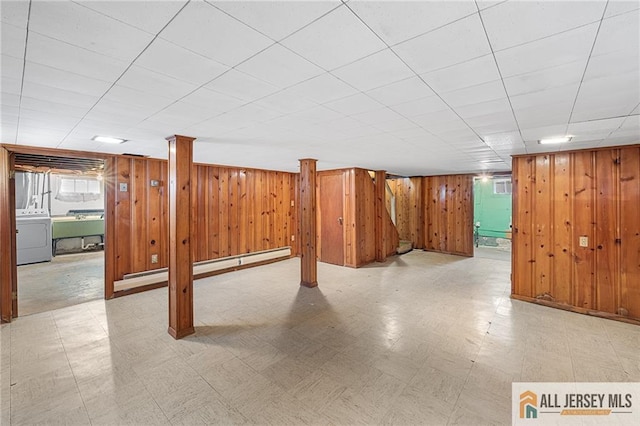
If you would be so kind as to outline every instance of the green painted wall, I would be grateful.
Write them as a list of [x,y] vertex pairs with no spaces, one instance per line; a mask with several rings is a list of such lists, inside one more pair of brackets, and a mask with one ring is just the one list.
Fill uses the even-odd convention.
[[512,208],[512,198],[511,194],[494,194],[494,183],[491,177],[485,182],[480,179],[475,179],[474,184],[474,224],[480,222],[479,236],[507,238],[506,232],[510,229]]

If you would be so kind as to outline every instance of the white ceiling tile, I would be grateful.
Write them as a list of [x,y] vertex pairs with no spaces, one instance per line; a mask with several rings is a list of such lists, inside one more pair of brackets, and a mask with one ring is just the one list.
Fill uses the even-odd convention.
[[[18,80],[22,80],[23,72],[24,60],[2,54],[0,57],[0,69],[2,77],[6,77]],[[3,91],[4,91],[4,86],[2,87]]]
[[258,79],[252,76],[234,69],[233,68],[205,86],[206,88],[249,102],[279,91],[278,87]]
[[[22,28],[26,28],[28,19],[29,7],[30,0],[21,0],[19,1],[3,1],[0,10],[2,23],[16,26]],[[4,37],[4,30],[3,35]]]
[[461,117],[465,118],[479,117],[488,114],[502,113],[507,112],[511,115],[511,106],[507,98],[505,97],[489,101],[457,107],[456,111]]
[[153,95],[148,93],[144,93],[137,90],[118,85],[114,85],[109,91],[100,101],[113,101],[133,107],[140,107],[145,109],[145,111],[150,111],[155,112],[169,105],[176,100],[157,95]]
[[21,91],[22,83],[21,78],[16,78],[7,76],[3,74],[0,77],[0,85],[3,95],[5,94],[16,95],[20,95]]
[[64,42],[63,42],[32,32],[29,36],[29,45],[27,51],[27,60],[61,70],[67,71],[105,81],[114,80],[122,74],[129,64],[128,62],[122,61]]
[[407,78],[414,75],[410,69],[388,49],[381,52],[377,53],[335,70],[332,73],[341,79],[362,91],[366,91],[393,83]]
[[181,101],[195,106],[206,112],[207,114],[214,115],[212,114],[227,112],[237,108],[245,104],[245,101],[202,87],[192,93],[181,99]]
[[53,102],[46,100],[30,98],[30,97],[23,96],[21,100],[21,108],[30,110],[48,112],[52,111],[72,117],[81,118],[89,111],[89,107],[83,107],[65,104],[66,103]]
[[533,92],[538,92],[560,86],[571,85],[573,86],[581,81],[585,68],[586,62],[582,60],[529,73],[522,74],[504,79],[504,83],[508,94],[511,96],[515,96]]
[[613,1],[609,1],[605,15],[605,19],[616,15],[626,13],[640,9],[640,3],[635,0],[615,0]]
[[15,58],[23,58],[25,52],[26,30],[22,28],[12,25],[3,23],[1,30],[2,55],[11,56]]
[[351,117],[363,123],[370,125],[374,125],[386,122],[394,121],[404,119],[401,115],[386,107],[378,109],[369,111],[353,115]]
[[442,94],[443,99],[454,108],[466,105],[470,105],[504,98],[506,95],[502,82],[498,80],[499,81],[493,81],[449,92]]
[[274,40],[280,40],[306,25],[310,23],[341,4],[339,0],[329,1],[307,1],[303,2],[281,1],[216,1],[212,4]]
[[565,136],[566,134],[566,123],[556,125],[536,127],[530,128],[522,128],[521,132],[524,139],[527,143],[536,142],[541,139]]
[[486,30],[494,50],[501,50],[513,46],[533,41],[583,25],[600,20],[607,2],[603,0],[588,0],[586,1],[529,1],[525,2],[513,1],[506,2],[481,12]]
[[167,125],[173,125],[177,129],[191,126],[211,118],[216,114],[189,103],[183,102],[177,102],[170,105],[161,111],[147,118],[145,117],[148,122],[158,122]]
[[178,45],[223,64],[232,67],[271,45],[273,41],[244,24],[229,16],[206,2],[197,1],[189,3],[167,27],[162,33],[161,37]]
[[21,98],[19,95],[10,93],[2,92],[0,95],[0,105],[2,105],[2,107],[18,107],[20,104]]
[[305,122],[310,123],[319,123],[339,119],[337,118],[342,118],[346,115],[335,111],[324,106],[317,106],[308,110],[302,111],[288,115],[286,116],[289,118],[298,119]]
[[106,0],[100,1],[93,0],[83,2],[82,5],[89,8],[152,34],[156,34],[170,21],[186,2],[186,0],[156,1],[110,1]]
[[513,113],[510,111],[503,111],[484,114],[466,118],[465,119],[468,125],[472,127],[480,135],[490,134],[503,131],[506,132],[517,131],[518,126],[514,118]]
[[119,102],[109,99],[102,99],[91,111],[86,114],[86,119],[106,123],[117,123],[121,126],[134,126],[157,111],[150,107],[145,107]]
[[382,105],[374,100],[363,94],[358,94],[324,104],[327,107],[337,112],[347,115],[352,115],[381,108]]
[[418,77],[414,76],[379,88],[368,91],[367,94],[374,99],[383,104],[391,106],[434,95],[433,91]]
[[31,31],[99,53],[122,60],[129,61],[136,57],[151,41],[154,36],[87,8],[79,4],[70,2],[61,2],[37,1],[31,3],[31,11],[29,25]]
[[503,78],[545,69],[564,64],[583,60],[585,64],[591,50],[599,25],[596,23],[540,40],[497,52],[495,54]]
[[395,46],[394,50],[409,64],[416,73],[421,74],[467,61],[491,53],[479,16],[476,14],[468,17],[426,34]]
[[402,135],[408,134],[413,135],[417,132],[417,129],[423,130],[413,122],[408,119],[404,118],[399,119],[390,121],[381,121],[377,123],[372,124],[372,126],[383,131],[391,134],[399,138]]
[[[40,84],[35,82],[25,81],[22,94],[24,96],[57,103],[89,108],[97,102],[100,97],[96,95],[90,95],[79,93],[74,91],[66,90]],[[5,89],[4,82],[3,84],[3,90]]]
[[475,59],[428,73],[421,75],[435,92],[441,93],[446,92],[501,79],[500,78],[493,55],[489,54]]
[[287,49],[279,45],[275,45],[238,66],[237,69],[278,87],[283,88],[288,87],[323,73],[323,70],[314,65]]
[[83,94],[99,96],[105,93],[112,84],[107,81],[99,80],[65,71],[58,70],[47,66],[36,64],[31,62],[27,62],[25,67],[24,78],[25,81],[33,82],[64,90],[72,91]]
[[328,73],[325,73],[305,81],[287,89],[286,92],[299,97],[311,100],[317,103],[325,103],[356,94],[357,90],[348,85],[339,79]]
[[584,121],[600,118],[615,117],[625,115],[637,105],[640,103],[640,81],[638,71],[624,74],[615,74],[609,77],[595,79],[585,80],[580,87],[573,114],[572,121]]
[[606,77],[611,77],[620,74],[625,74],[634,72],[638,74],[640,70],[640,49],[634,52],[617,51],[606,54],[591,57],[587,69],[585,76],[585,80],[596,79]]
[[474,2],[469,0],[445,2],[425,1],[400,1],[396,2],[382,1],[375,2],[371,1],[352,0],[347,6],[353,10],[357,15],[383,39],[389,44],[393,45],[435,29],[459,19],[478,12]]
[[578,90],[579,82],[574,84],[551,88],[544,90],[510,97],[511,104],[516,111],[524,108],[555,103],[568,103],[572,104]]
[[419,99],[395,105],[391,108],[395,111],[406,117],[415,117],[427,113],[450,109],[438,96],[430,96],[428,97]]
[[229,69],[228,67],[212,60],[187,50],[176,45],[161,39],[156,39],[146,51],[136,60],[135,64],[162,74],[197,85],[200,85],[212,80]]
[[385,48],[385,44],[381,41],[345,6],[341,6],[281,42],[287,47],[327,70],[331,70],[357,60]]
[[65,115],[52,112],[25,109],[21,110],[20,123],[20,130],[23,126],[30,127],[42,127],[42,128],[54,130],[62,132],[68,132],[72,127],[78,123],[78,117]]
[[640,13],[636,12],[631,12],[611,18],[603,20],[594,46],[592,55],[596,56],[612,52],[622,51],[637,55],[640,48]]
[[540,127],[547,125],[564,124],[566,129],[571,111],[572,101],[564,101],[562,102],[556,102],[523,108],[515,109],[515,113],[520,129]]
[[296,112],[314,107],[316,104],[293,94],[283,91],[268,96],[253,103],[263,108],[273,110],[283,114],[287,114]]
[[141,92],[154,95],[159,93],[168,98],[177,99],[182,97],[196,89],[196,85],[138,66],[134,65],[128,69],[118,81],[118,85],[137,90]]
[[275,111],[263,108],[253,104],[249,104],[218,116],[208,121],[210,121],[213,125],[217,124],[234,129],[245,127],[277,117],[282,114]]
[[523,141],[520,132],[502,132],[484,135],[482,135],[483,139],[487,145],[494,149],[509,149],[514,146],[523,146]]

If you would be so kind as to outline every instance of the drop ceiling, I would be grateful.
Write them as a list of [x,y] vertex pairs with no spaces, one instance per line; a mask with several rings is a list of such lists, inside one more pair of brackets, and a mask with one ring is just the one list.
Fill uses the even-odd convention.
[[[631,144],[640,141],[640,1],[358,1],[2,1],[1,143],[116,153],[131,153],[167,158],[166,137],[175,133],[196,137],[194,157],[197,162],[297,171],[299,158],[317,158],[321,169],[355,166],[403,175],[420,175],[509,170],[513,154]],[[572,134],[572,143],[560,146],[538,145],[538,139]],[[98,134],[126,139],[122,145],[100,144],[91,139]]]

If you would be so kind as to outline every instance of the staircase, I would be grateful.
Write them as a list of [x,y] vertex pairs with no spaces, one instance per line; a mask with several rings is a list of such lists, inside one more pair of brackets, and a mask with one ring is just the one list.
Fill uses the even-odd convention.
[[397,250],[397,254],[404,254],[411,251],[413,249],[413,245],[412,241],[404,240],[400,240],[399,243]]

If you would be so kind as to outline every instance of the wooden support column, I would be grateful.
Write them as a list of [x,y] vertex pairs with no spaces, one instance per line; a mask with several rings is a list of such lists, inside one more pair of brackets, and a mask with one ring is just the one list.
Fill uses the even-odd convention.
[[15,272],[16,264],[15,253],[15,208],[11,202],[13,196],[12,189],[14,188],[13,169],[11,162],[10,153],[4,148],[0,146],[0,260],[0,303],[0,322],[11,322],[12,318],[17,315],[17,310],[14,313],[14,306],[18,308],[14,300],[16,279]]
[[386,236],[385,229],[386,217],[385,212],[386,206],[385,202],[386,198],[386,171],[381,170],[375,172],[375,241],[376,261],[383,262],[386,260]]
[[167,137],[169,152],[168,164],[169,190],[169,323],[168,333],[177,340],[181,338],[194,333],[193,304],[193,251],[191,246],[193,239],[192,194],[191,185],[193,181],[193,138],[177,135]]
[[301,239],[300,243],[301,255],[301,280],[300,285],[311,288],[318,285],[317,280],[316,225],[317,216],[316,213],[316,166],[317,160],[313,159],[300,159],[300,233]]

